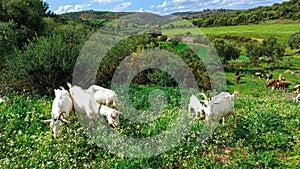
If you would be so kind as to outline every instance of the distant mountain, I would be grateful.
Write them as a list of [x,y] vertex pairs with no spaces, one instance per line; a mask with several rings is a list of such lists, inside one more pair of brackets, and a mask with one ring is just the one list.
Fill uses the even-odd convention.
[[170,14],[178,17],[181,17],[183,19],[191,19],[198,18],[211,15],[215,15],[227,13],[228,12],[233,10],[227,9],[219,9],[213,10],[207,9],[205,10],[204,10],[200,12],[180,12]]
[[133,12],[120,12],[102,11],[97,11],[90,10],[86,11],[74,12],[62,14],[59,16],[61,17],[68,20],[72,20],[79,21],[91,26],[96,27],[100,27],[104,25],[106,23],[111,21],[112,20],[117,19],[124,16],[131,14],[133,14]]
[[[281,19],[288,19],[296,21],[300,21],[300,0],[289,0],[291,1],[284,2],[280,4],[276,3],[271,6],[261,6],[254,8],[246,10],[240,10],[220,9],[212,10],[208,9],[200,12],[180,12],[174,13],[169,16],[183,19],[192,20],[193,24],[199,27],[216,26],[229,26],[240,25],[255,24],[272,20]],[[136,14],[133,12],[122,12],[100,11],[96,11],[90,10],[88,11],[84,11],[62,14],[59,16],[69,20],[74,20],[79,21],[94,27],[100,27],[113,20],[131,14]],[[145,13],[144,17],[148,17],[149,13]]]

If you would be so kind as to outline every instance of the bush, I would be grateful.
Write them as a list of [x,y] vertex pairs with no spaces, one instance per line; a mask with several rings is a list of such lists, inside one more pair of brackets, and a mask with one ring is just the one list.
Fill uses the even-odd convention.
[[298,32],[290,36],[289,41],[288,39],[288,44],[291,49],[300,49],[300,32]]
[[11,57],[8,61],[8,70],[11,77],[8,81],[11,86],[17,90],[21,90],[36,91],[39,93],[44,94],[52,93],[53,89],[66,84],[66,81],[71,81],[72,77],[73,70],[77,57],[81,48],[82,44],[86,38],[86,34],[81,30],[68,27],[65,31],[64,29],[58,31],[55,35],[51,35],[46,37],[39,37],[34,39],[34,42],[30,43],[24,47],[24,51],[17,51],[14,57]]

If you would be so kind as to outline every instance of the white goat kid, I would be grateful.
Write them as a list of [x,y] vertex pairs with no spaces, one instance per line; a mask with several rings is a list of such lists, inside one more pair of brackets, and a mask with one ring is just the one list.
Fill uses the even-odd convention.
[[54,89],[55,95],[55,99],[53,100],[52,107],[52,113],[51,111],[52,118],[47,120],[43,120],[42,122],[47,123],[45,122],[50,122],[50,127],[52,128],[54,135],[55,138],[59,137],[60,133],[59,134],[59,130],[63,123],[70,123],[69,121],[64,118],[70,117],[69,116],[69,115],[73,108],[73,103],[70,95],[68,91],[61,87],[62,90],[58,89]]
[[91,85],[86,91],[89,93],[93,95],[93,96],[99,104],[103,104],[107,106],[111,105],[111,104],[115,107],[117,107],[118,103],[118,101],[117,94],[112,90],[104,88],[100,86],[95,85]]
[[[195,116],[196,119],[198,117],[198,113],[200,113],[200,117],[202,117],[202,113],[204,110],[203,104],[201,102],[195,95],[193,95],[190,97],[190,101],[188,107],[188,111],[189,115],[191,113],[191,109],[194,109],[196,115]],[[209,102],[205,100],[206,105]]]
[[210,101],[209,101],[204,93],[200,93],[205,97],[205,102],[203,102],[203,108],[205,113],[207,125],[209,126],[211,121],[218,122],[218,121],[222,116],[223,118],[223,126],[224,126],[226,118],[226,116],[232,114],[234,117],[234,124],[236,124],[236,118],[234,110],[234,95],[238,92],[234,92],[231,96],[231,94],[227,92],[222,92],[218,95],[213,97],[214,98]]
[[113,126],[114,127],[119,127],[120,123],[119,122],[119,115],[122,114],[122,113],[114,109],[104,105],[102,105],[100,109],[100,114],[106,116],[109,124]]

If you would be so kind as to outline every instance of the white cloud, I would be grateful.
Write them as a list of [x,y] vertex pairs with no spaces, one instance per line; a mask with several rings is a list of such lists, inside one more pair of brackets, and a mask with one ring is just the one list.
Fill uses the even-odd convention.
[[164,1],[162,4],[157,6],[158,9],[165,8],[171,5],[172,4],[168,1]]
[[107,4],[117,2],[124,1],[122,0],[93,0],[93,2],[96,2],[102,4]]
[[83,10],[87,7],[89,7],[92,5],[90,4],[78,4],[74,5],[69,5],[59,6],[57,10],[54,11],[54,13],[59,14],[71,12],[74,12]]
[[199,3],[199,0],[172,0],[172,3],[175,4],[181,4],[194,3],[198,1]]
[[119,4],[112,9],[114,11],[122,11],[128,8],[132,5],[132,2],[126,2]]
[[140,8],[138,12],[144,12],[143,8]]

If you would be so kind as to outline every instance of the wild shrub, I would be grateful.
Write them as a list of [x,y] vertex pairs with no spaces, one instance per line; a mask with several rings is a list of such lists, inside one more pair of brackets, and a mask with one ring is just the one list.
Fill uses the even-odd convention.
[[61,85],[65,85],[67,81],[71,81],[72,77],[73,70],[77,57],[81,49],[82,43],[86,38],[87,34],[86,34],[79,29],[72,29],[68,28],[64,28],[58,33],[51,35],[43,37],[36,37],[34,41],[25,46],[22,51],[17,51],[14,57],[9,58],[8,63],[7,62],[9,74],[11,78],[7,80],[12,87],[20,91],[24,90],[31,91],[37,91],[38,93],[45,94],[52,93],[53,88],[56,88]]

